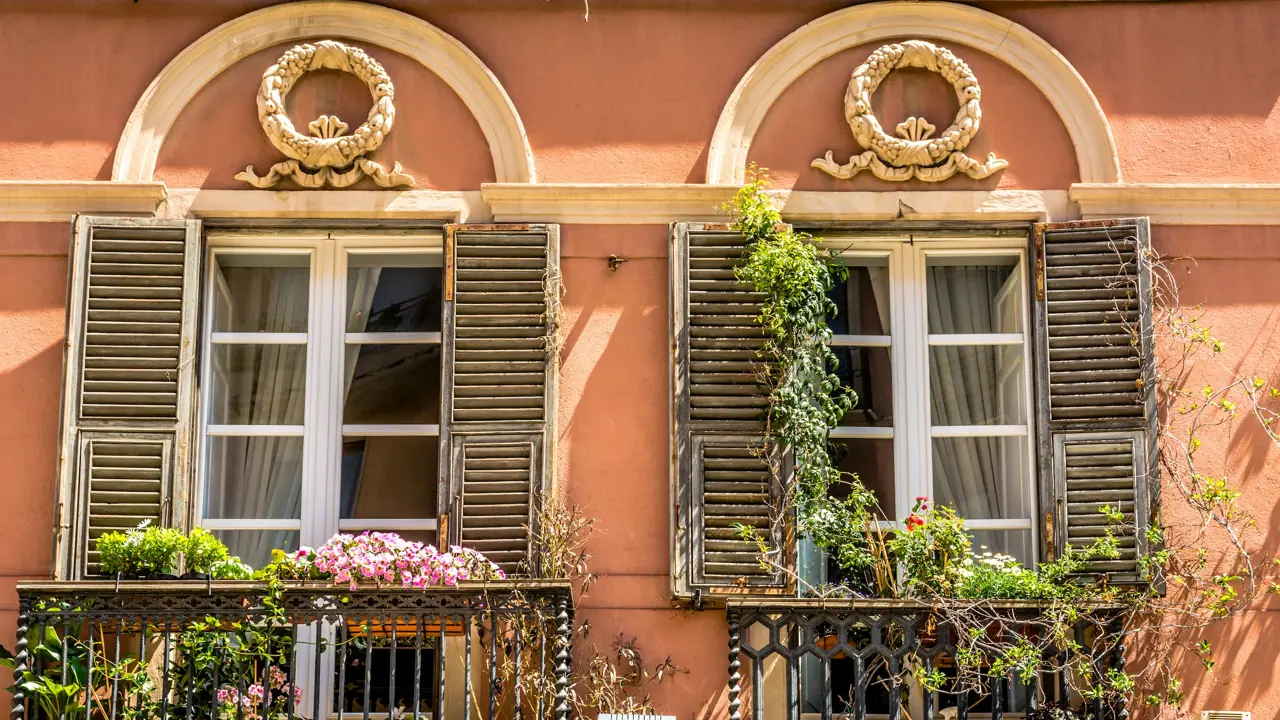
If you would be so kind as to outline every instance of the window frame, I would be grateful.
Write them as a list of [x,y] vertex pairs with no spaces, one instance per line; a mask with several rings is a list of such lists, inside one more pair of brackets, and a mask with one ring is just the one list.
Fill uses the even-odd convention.
[[[1023,532],[1029,533],[1030,562],[1038,563],[1041,538],[1035,530],[1040,488],[1036,435],[1036,395],[1033,350],[1034,343],[1030,256],[1026,235],[993,234],[966,235],[942,233],[856,236],[854,231],[831,230],[820,244],[838,258],[887,257],[889,264],[889,333],[893,423],[891,427],[838,427],[832,431],[831,438],[893,439],[894,447],[895,518],[879,522],[882,530],[898,529],[917,496],[934,497],[932,439],[940,437],[1022,437],[1029,517],[1016,519],[965,519],[969,530]],[[1020,282],[1021,335],[1023,376],[1022,393],[1024,423],[1018,425],[938,426],[958,429],[935,433],[930,405],[929,348],[938,345],[988,346],[1013,343],[1010,334],[941,336],[928,333],[927,263],[930,257],[1016,256]],[[833,336],[832,347],[885,347],[884,336]]]
[[[347,333],[346,297],[350,255],[401,255],[407,252],[423,254],[445,267],[444,232],[427,230],[404,233],[321,231],[243,231],[207,229],[201,260],[199,349],[196,355],[199,386],[195,404],[196,447],[190,525],[215,530],[297,530],[299,545],[318,546],[337,533],[377,528],[392,531],[438,531],[439,498],[430,518],[340,519],[341,473],[344,430],[357,429],[356,436],[397,435],[435,436],[440,447],[441,425],[343,425],[343,401],[333,388],[342,386],[346,345],[388,342],[383,333]],[[307,331],[285,339],[306,346],[303,425],[263,427],[288,428],[289,433],[303,438],[300,516],[293,524],[269,520],[205,519],[205,499],[209,484],[209,438],[218,435],[244,436],[251,433],[230,431],[244,426],[216,426],[210,435],[208,418],[213,387],[212,351],[215,344],[261,344],[260,333],[213,333],[217,255],[301,255],[309,259]],[[443,345],[442,332],[404,334],[393,341]],[[441,355],[441,401],[449,368]]]

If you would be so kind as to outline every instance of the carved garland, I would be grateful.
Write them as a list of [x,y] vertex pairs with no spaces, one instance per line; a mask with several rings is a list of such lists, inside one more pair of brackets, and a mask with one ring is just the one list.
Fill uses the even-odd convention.
[[[933,182],[944,180],[959,172],[978,179],[987,177],[1009,164],[991,153],[986,163],[981,163],[961,152],[978,132],[981,120],[981,89],[968,65],[946,49],[918,39],[886,45],[876,50],[853,73],[845,98],[845,117],[856,139],[867,151],[851,157],[847,164],[839,165],[833,159],[833,151],[813,161],[811,165],[841,179],[848,179],[866,168],[883,181],[905,181],[914,177]],[[954,86],[960,106],[953,124],[937,138],[932,137],[935,127],[923,118],[910,117],[895,127],[898,137],[888,136],[872,111],[871,98],[883,80],[898,68],[923,68],[940,74]]]
[[[264,73],[257,99],[258,115],[265,133],[273,145],[291,159],[273,165],[265,176],[257,176],[251,165],[235,177],[259,188],[271,188],[286,176],[303,188],[347,187],[367,176],[380,187],[413,186],[414,178],[402,172],[399,162],[390,171],[363,156],[379,147],[394,125],[394,87],[384,68],[361,49],[326,39],[313,44],[300,44],[287,51]],[[350,135],[345,135],[348,125],[335,116],[322,115],[308,125],[311,137],[297,132],[285,111],[285,96],[305,73],[320,69],[332,69],[352,73],[366,83],[373,97],[373,105],[366,120]]]

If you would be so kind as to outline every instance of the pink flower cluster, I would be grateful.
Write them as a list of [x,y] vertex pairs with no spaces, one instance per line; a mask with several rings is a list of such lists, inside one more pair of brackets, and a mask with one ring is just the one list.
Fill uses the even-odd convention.
[[[242,713],[245,720],[257,720],[287,715],[287,698],[292,695],[295,707],[301,702],[302,688],[289,685],[286,674],[278,667],[273,665],[269,669],[269,690],[261,684],[255,683],[247,687],[242,696],[236,687],[225,685],[216,692],[216,699],[222,718],[239,717]],[[241,713],[237,707],[243,708]]]
[[302,547],[288,558],[297,565],[310,564],[321,574],[332,579],[335,584],[346,584],[354,591],[360,583],[371,583],[376,585],[393,584],[417,588],[440,585],[452,586],[460,582],[505,579],[505,573],[477,551],[456,546],[443,553],[433,546],[406,540],[394,533],[365,532],[359,535],[338,534],[317,549]]

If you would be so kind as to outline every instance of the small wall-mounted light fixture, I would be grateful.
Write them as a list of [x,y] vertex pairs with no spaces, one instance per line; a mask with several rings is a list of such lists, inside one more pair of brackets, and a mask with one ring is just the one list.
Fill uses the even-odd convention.
[[617,271],[622,264],[628,262],[627,258],[622,258],[616,255],[610,255],[607,260],[610,271]]

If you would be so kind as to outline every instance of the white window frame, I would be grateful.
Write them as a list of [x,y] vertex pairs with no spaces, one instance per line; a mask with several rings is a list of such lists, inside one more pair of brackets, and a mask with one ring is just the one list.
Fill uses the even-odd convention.
[[[1022,237],[981,237],[913,236],[861,238],[831,234],[822,245],[842,259],[873,257],[889,259],[889,336],[835,335],[831,342],[832,347],[889,347],[890,353],[893,422],[891,427],[840,426],[832,430],[832,438],[894,439],[895,508],[897,517],[879,524],[883,530],[897,529],[917,496],[936,497],[932,485],[933,437],[1023,437],[1028,497],[1035,498],[1037,491],[1032,374],[1030,275],[1027,241]],[[933,428],[931,420],[929,373],[929,347],[944,345],[997,345],[1022,343],[1024,424]],[[1021,333],[978,335],[932,335],[928,333],[926,264],[929,256],[1018,257]],[[968,530],[1024,531],[1030,534],[1031,562],[1036,560],[1040,538],[1033,530],[1037,503],[1031,502],[1027,519],[965,519]]]
[[[429,518],[339,519],[343,438],[397,435],[440,436],[440,425],[344,425],[342,393],[345,351],[346,345],[418,342],[441,343],[441,333],[347,333],[346,297],[349,256],[421,254],[443,265],[443,233],[383,234],[324,232],[237,232],[209,230],[204,256],[205,277],[202,290],[201,385],[198,418],[197,480],[192,513],[194,524],[209,530],[298,530],[300,545],[318,546],[337,533],[379,529],[391,531],[437,531],[436,508]],[[204,518],[210,438],[220,435],[252,435],[300,435],[303,439],[301,518],[291,521]],[[295,426],[229,426],[208,423],[213,381],[212,349],[215,344],[263,344],[267,342],[306,345],[306,370],[303,425]],[[213,320],[217,256],[221,254],[301,255],[309,258],[308,332],[276,334],[213,332]]]

